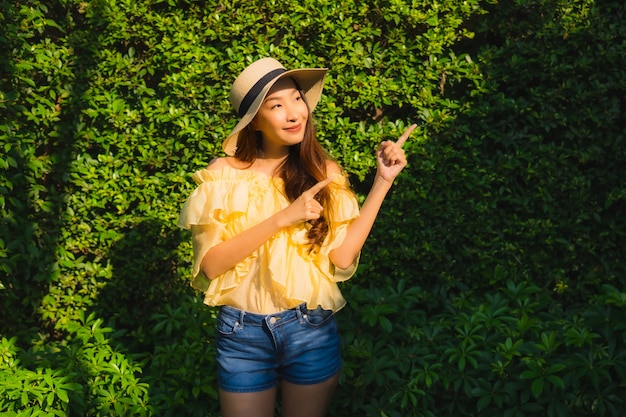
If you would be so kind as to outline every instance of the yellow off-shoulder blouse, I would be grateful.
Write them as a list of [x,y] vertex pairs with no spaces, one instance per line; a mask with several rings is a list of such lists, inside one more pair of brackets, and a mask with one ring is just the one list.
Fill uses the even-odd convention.
[[330,262],[329,252],[343,243],[348,226],[359,214],[358,202],[345,177],[339,175],[329,186],[333,195],[333,218],[329,221],[330,231],[319,250],[311,254],[307,236],[308,228],[306,223],[281,230],[245,259],[234,267],[212,280],[208,280],[200,269],[202,259],[212,247],[263,221],[290,204],[284,193],[284,180],[253,171],[226,166],[218,169],[203,169],[194,173],[193,178],[198,185],[184,204],[178,222],[179,227],[192,231],[194,257],[192,286],[205,293],[205,303],[210,306],[227,305],[254,313],[270,314],[296,307],[304,302],[313,309],[318,306],[335,312],[341,309],[346,303],[337,284],[350,278],[357,269],[358,259],[347,269],[339,269]]

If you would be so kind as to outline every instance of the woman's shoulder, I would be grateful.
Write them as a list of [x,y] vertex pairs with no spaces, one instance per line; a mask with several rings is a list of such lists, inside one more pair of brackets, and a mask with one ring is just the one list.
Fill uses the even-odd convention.
[[234,157],[230,156],[222,157],[215,158],[210,161],[206,169],[209,170],[220,170],[224,168],[229,168],[237,170],[247,170],[252,165],[248,162],[242,161]]
[[197,184],[205,183],[222,179],[227,175],[230,170],[227,168],[232,168],[227,161],[227,157],[219,157],[211,160],[205,168],[200,169],[193,174],[193,178]]
[[195,172],[193,177],[197,184],[212,182],[211,183],[221,182],[229,184],[235,182],[248,183],[249,185],[258,184],[265,184],[268,180],[272,180],[272,178],[262,173],[250,169],[250,164],[229,156],[227,157],[221,157],[211,160],[207,166]]
[[208,164],[206,168],[208,170],[219,170],[228,167],[232,167],[233,162],[230,162],[229,159],[233,159],[234,161],[234,158],[230,157],[219,157],[211,160]]
[[326,170],[328,175],[339,175],[343,173],[342,169],[336,161],[328,159],[327,161],[326,159]]
[[335,177],[332,183],[335,187],[335,191],[343,190],[351,194],[352,190],[349,179],[347,174],[337,162],[333,160],[326,160],[326,175]]

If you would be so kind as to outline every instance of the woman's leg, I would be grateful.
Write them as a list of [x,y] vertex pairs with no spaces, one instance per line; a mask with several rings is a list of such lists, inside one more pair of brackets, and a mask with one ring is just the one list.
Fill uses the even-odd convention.
[[282,417],[326,417],[328,408],[338,381],[339,372],[326,381],[318,384],[306,385],[299,385],[283,381],[281,386],[282,396]]
[[234,393],[221,390],[219,392],[221,412],[223,417],[274,417],[276,394],[276,387],[262,392],[242,393]]

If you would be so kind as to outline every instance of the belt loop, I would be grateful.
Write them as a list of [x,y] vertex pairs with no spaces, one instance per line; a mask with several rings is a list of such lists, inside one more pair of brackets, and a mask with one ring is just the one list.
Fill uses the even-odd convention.
[[300,324],[303,324],[303,310],[307,309],[306,308],[306,303],[304,303],[295,308],[297,317]]
[[246,313],[243,309],[240,310],[240,314],[239,323],[241,328],[243,329],[244,325],[244,321]]

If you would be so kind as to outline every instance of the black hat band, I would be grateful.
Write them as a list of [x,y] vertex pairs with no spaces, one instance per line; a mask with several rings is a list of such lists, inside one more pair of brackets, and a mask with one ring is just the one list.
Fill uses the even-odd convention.
[[271,71],[264,76],[255,83],[245,96],[240,105],[238,113],[240,117],[243,117],[247,112],[252,104],[259,94],[268,83],[282,73],[286,72],[286,69],[280,68]]

